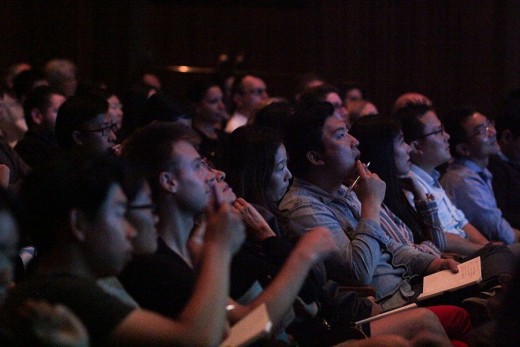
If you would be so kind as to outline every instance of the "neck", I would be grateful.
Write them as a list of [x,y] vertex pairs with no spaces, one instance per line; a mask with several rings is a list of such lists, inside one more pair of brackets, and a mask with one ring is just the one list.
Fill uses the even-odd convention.
[[64,273],[73,274],[82,277],[89,278],[94,280],[98,277],[86,262],[82,249],[75,244],[70,244],[62,245],[62,244],[56,247],[48,253],[42,256],[38,264],[37,272],[41,274]]
[[187,246],[188,240],[193,229],[194,225],[194,214],[184,211],[171,201],[162,203],[159,209],[159,222],[157,227],[159,235],[168,247],[177,253],[187,261],[190,262],[190,257]]
[[337,193],[340,188],[342,184],[342,180],[338,180],[338,176],[329,175],[326,170],[320,171],[319,167],[317,170],[312,170],[306,175],[303,178],[307,181],[324,190],[333,195]]
[[481,169],[485,169],[488,165],[489,159],[489,157],[481,158],[467,157],[466,159],[470,160],[477,164]]

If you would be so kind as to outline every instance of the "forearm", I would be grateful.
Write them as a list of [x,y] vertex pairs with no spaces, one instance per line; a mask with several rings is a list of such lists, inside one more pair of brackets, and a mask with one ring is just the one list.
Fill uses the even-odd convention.
[[447,246],[445,251],[450,252],[456,253],[465,256],[467,256],[482,248],[483,245],[469,241],[458,236],[450,233],[446,233],[447,242]]
[[196,334],[202,336],[193,336],[193,338],[201,339],[204,341],[213,341],[207,345],[219,343],[223,335],[224,329],[226,322],[226,312],[225,308],[228,302],[230,277],[229,271],[232,255],[217,245],[207,245],[204,250],[203,260],[199,270],[199,275],[194,289],[193,294],[185,308],[180,315],[178,319],[179,323],[184,326],[186,334]]
[[265,303],[272,322],[276,326],[281,322],[292,305],[309,271],[315,260],[297,247],[291,254],[277,275],[261,294],[248,305],[237,307],[232,313],[230,318],[234,321],[240,319],[261,304]]
[[489,243],[489,240],[483,235],[472,225],[468,223],[462,228],[466,233],[468,236],[468,240],[474,243],[482,245]]

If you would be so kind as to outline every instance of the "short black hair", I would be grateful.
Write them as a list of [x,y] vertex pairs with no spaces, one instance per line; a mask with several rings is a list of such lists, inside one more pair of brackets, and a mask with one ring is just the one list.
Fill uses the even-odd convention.
[[291,126],[288,127],[286,135],[286,146],[291,159],[290,164],[290,171],[297,177],[301,177],[308,173],[310,167],[310,163],[307,159],[307,152],[314,150],[323,150],[324,146],[322,140],[322,130],[327,119],[334,114],[334,107],[331,103],[324,101],[311,103],[306,102],[297,104],[296,111],[291,120]]
[[59,146],[64,149],[69,150],[74,147],[74,142],[72,136],[73,131],[78,130],[82,130],[82,128],[86,123],[94,120],[101,114],[107,113],[109,105],[107,101],[98,95],[90,94],[83,94],[85,95],[74,96],[66,100],[61,106],[58,112],[56,121],[55,130],[57,141]]
[[43,113],[51,106],[51,99],[52,95],[63,95],[57,89],[47,86],[41,86],[36,88],[29,94],[27,99],[23,105],[24,111],[24,115],[28,128],[30,129],[34,128],[35,124],[32,118],[31,113],[33,109],[37,109]]
[[462,124],[467,118],[471,117],[474,113],[478,112],[475,107],[468,105],[463,105],[452,109],[446,115],[443,120],[445,126],[446,132],[450,135],[449,142],[451,155],[456,158],[461,157],[456,148],[458,144],[467,142],[468,138],[468,135],[462,125]]
[[34,169],[22,183],[20,194],[24,210],[24,218],[21,224],[26,233],[31,237],[41,255],[56,246],[59,241],[61,233],[68,223],[70,209],[76,208],[84,212],[86,216],[92,220],[96,218],[111,186],[115,183],[121,181],[121,167],[118,160],[109,156],[69,157],[60,156]]
[[404,136],[405,142],[409,143],[417,139],[421,138],[424,134],[424,124],[420,120],[420,118],[430,111],[434,111],[432,107],[426,104],[407,104],[406,106],[397,110],[393,113],[393,117],[397,118],[401,123],[402,129]]
[[123,147],[121,155],[137,170],[148,180],[155,200],[159,197],[159,191],[158,176],[161,172],[175,169],[175,158],[172,158],[172,145],[180,141],[186,141],[193,144],[197,138],[196,134],[192,129],[181,123],[163,122],[154,122],[146,126],[137,130],[128,138]]

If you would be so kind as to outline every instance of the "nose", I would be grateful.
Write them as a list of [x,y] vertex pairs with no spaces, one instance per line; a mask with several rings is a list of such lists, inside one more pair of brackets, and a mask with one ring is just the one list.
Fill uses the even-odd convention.
[[412,151],[412,148],[409,144],[405,143],[406,151],[407,155],[408,154]]
[[225,180],[226,175],[225,172],[215,169],[213,170],[215,175],[216,179],[217,182],[221,182]]
[[286,172],[284,177],[285,181],[290,181],[288,180],[292,179],[292,174],[288,168],[286,168]]
[[124,221],[124,225],[125,237],[129,240],[130,240],[134,239],[137,235],[137,229],[132,225],[134,224],[130,223],[126,218]]

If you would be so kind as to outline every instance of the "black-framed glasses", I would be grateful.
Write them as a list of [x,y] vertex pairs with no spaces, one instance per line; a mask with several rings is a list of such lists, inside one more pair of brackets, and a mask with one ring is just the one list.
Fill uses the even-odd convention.
[[116,132],[118,127],[117,123],[110,123],[112,124],[96,129],[86,129],[82,131],[86,132],[90,132],[94,133],[96,132],[100,132],[103,137],[107,137],[110,133],[111,131],[115,133]]
[[149,204],[128,204],[127,207],[127,211],[136,210],[150,209],[154,214],[157,210],[157,208],[156,204],[152,203]]
[[487,119],[485,123],[478,126],[476,131],[471,135],[467,136],[469,138],[478,137],[476,136],[481,136],[489,134],[489,131],[495,127],[495,123],[494,120],[491,120]]
[[445,131],[444,125],[442,124],[441,123],[440,129],[436,130],[431,132],[418,137],[416,138],[418,139],[422,139],[432,135],[443,134]]

